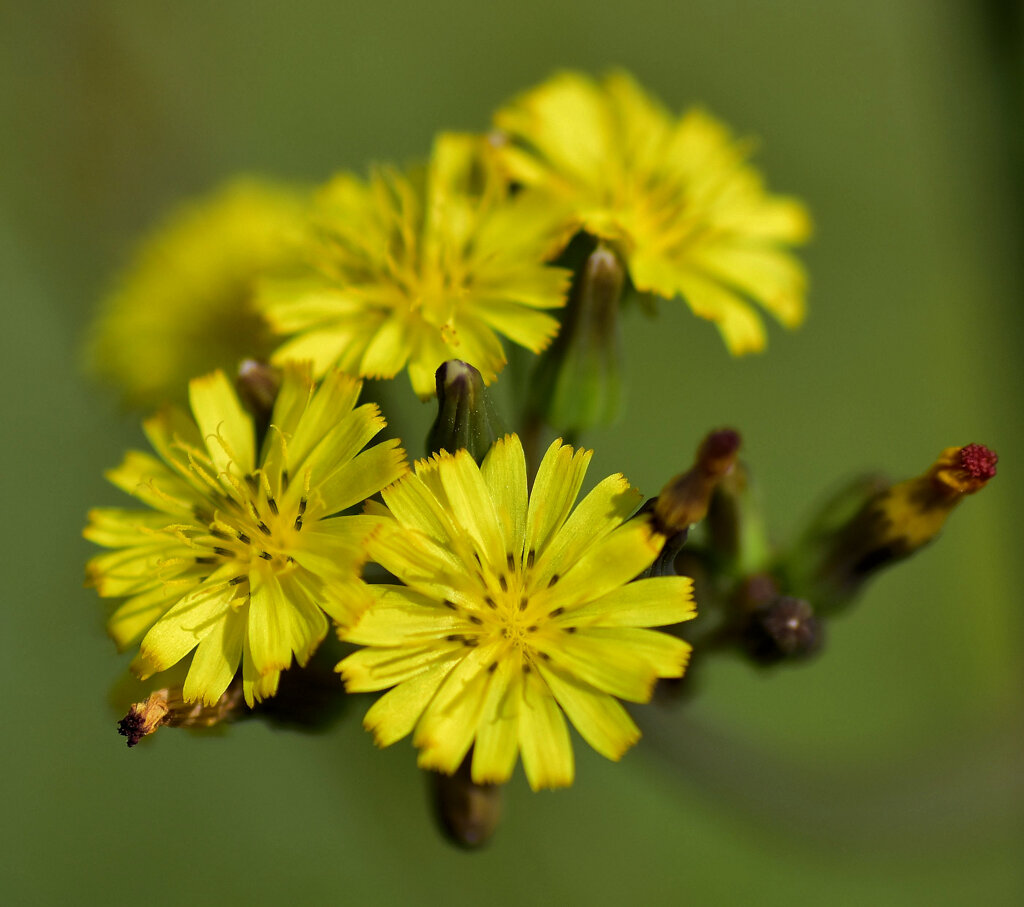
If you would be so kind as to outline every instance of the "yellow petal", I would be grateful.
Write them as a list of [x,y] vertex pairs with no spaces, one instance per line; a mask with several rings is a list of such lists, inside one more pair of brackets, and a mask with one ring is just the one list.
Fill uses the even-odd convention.
[[286,609],[287,605],[277,576],[271,570],[253,569],[250,574],[250,598],[247,635],[255,669],[260,675],[289,668],[292,650]]
[[378,646],[421,645],[470,628],[465,617],[441,603],[419,594],[403,586],[378,584],[373,587],[376,601],[361,617],[358,623],[346,633],[346,641],[362,645]]
[[528,500],[525,455],[519,438],[515,435],[507,435],[496,440],[482,463],[481,472],[494,506],[502,531],[505,551],[521,557],[524,549]]
[[687,620],[696,615],[692,596],[693,582],[689,577],[673,576],[646,578],[629,583],[579,607],[566,611],[554,619],[555,623],[568,626],[635,627],[665,626]]
[[616,761],[640,738],[640,731],[622,705],[613,697],[582,684],[572,676],[540,664],[538,669],[570,721],[587,743],[606,758]]
[[519,751],[519,714],[522,703],[522,670],[512,659],[506,659],[499,665],[483,706],[475,743],[471,771],[472,780],[477,784],[504,783],[511,777]]
[[233,591],[226,583],[236,569],[232,564],[214,572],[204,584],[183,598],[153,625],[142,641],[139,654],[133,664],[133,669],[142,679],[172,666],[196,647],[216,626],[230,608]]
[[643,497],[620,473],[605,478],[584,498],[553,537],[537,561],[534,573],[536,586],[546,586],[554,573],[565,573],[568,565],[575,564],[589,547],[593,546],[616,528],[640,506]]
[[119,650],[123,650],[143,633],[175,603],[187,591],[173,584],[161,583],[146,591],[129,598],[120,605],[107,622],[107,631],[115,642]]
[[420,749],[418,766],[451,774],[458,768],[472,743],[488,693],[497,672],[486,670],[494,655],[493,647],[471,648],[448,675],[424,712],[414,731],[413,743]]
[[234,678],[242,653],[242,646],[245,629],[245,614],[229,611],[215,626],[213,630],[200,642],[193,657],[183,689],[183,697],[187,703],[200,699],[207,705],[214,705]]
[[453,513],[458,514],[460,521],[474,541],[477,551],[492,563],[500,563],[504,561],[506,554],[502,535],[494,505],[479,468],[469,453],[463,449],[450,456],[441,456],[438,471]]
[[577,497],[592,455],[592,451],[576,450],[556,439],[549,447],[538,469],[530,499],[527,518],[526,541],[527,550],[541,551],[553,535],[564,523]]
[[243,408],[231,384],[223,372],[218,371],[193,380],[189,386],[190,405],[210,457],[218,473],[227,471],[233,463],[236,475],[243,476],[251,473],[255,467],[254,431],[252,418]]
[[364,717],[363,726],[373,734],[376,745],[383,747],[388,746],[411,733],[427,705],[454,666],[454,660],[433,665],[425,671],[393,688],[378,699]]
[[[631,521],[603,537],[590,547],[574,562],[565,562],[571,567],[561,575],[557,582],[531,596],[531,602],[540,609],[571,608],[604,595],[628,582],[649,566],[660,552],[665,539],[653,530],[647,521],[639,519]],[[555,569],[562,566],[562,562],[550,564]]]
[[436,665],[459,661],[467,652],[461,643],[452,642],[414,647],[390,647],[361,649],[341,661],[337,667],[349,692],[367,692],[385,689],[413,678]]
[[542,789],[570,786],[574,776],[574,760],[565,720],[548,687],[536,673],[532,672],[524,677],[523,699],[519,712],[519,737],[524,769],[530,787],[535,791]]
[[318,497],[324,513],[334,513],[348,508],[363,501],[383,488],[399,479],[407,470],[405,453],[397,439],[388,439],[360,453],[349,462],[334,471],[320,483],[318,490]]

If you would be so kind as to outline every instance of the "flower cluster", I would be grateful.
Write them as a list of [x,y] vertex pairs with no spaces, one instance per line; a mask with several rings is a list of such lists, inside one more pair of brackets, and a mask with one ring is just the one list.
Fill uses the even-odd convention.
[[[771,548],[749,491],[737,432],[725,428],[708,434],[693,465],[648,502],[618,473],[582,494],[591,452],[562,441],[617,412],[620,302],[630,293],[685,301],[694,313],[715,323],[733,354],[761,350],[766,336],[754,303],[791,328],[804,317],[806,278],[791,248],[808,238],[811,222],[801,202],[770,194],[748,160],[748,146],[702,110],[672,116],[622,72],[599,81],[566,72],[500,108],[487,135],[441,134],[425,164],[336,175],[311,195],[252,181],[234,184],[172,217],[145,246],[98,318],[91,346],[97,367],[135,402],[166,404],[143,424],[153,454],[131,450],[107,478],[143,507],[93,509],[84,536],[106,550],[89,560],[86,579],[102,596],[121,600],[109,616],[108,631],[121,650],[139,645],[130,671],[154,685],[120,723],[131,746],[161,726],[203,727],[269,706],[283,679],[311,675],[314,653],[338,645],[334,692],[382,692],[363,722],[383,747],[411,735],[422,767],[477,788],[508,782],[519,760],[532,789],[563,787],[575,778],[569,725],[598,753],[617,761],[641,733],[623,703],[648,702],[658,682],[682,679],[692,649],[741,644],[761,664],[804,656],[820,648],[820,617],[845,603],[879,565],[907,556],[935,536],[954,505],[993,478],[996,457],[980,444],[951,449],[920,479],[866,491],[787,550]],[[375,383],[406,371],[416,396],[439,399],[426,457],[409,468],[401,440],[386,436]],[[485,390],[511,361],[516,432],[507,432]],[[689,568],[709,581],[698,599],[718,605],[718,619],[683,637],[680,625],[696,615]],[[535,354],[510,356],[505,340]]]

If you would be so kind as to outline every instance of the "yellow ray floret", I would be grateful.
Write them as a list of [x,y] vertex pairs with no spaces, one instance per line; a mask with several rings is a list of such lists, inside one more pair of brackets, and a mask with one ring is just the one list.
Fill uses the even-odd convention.
[[257,278],[296,261],[307,201],[304,195],[290,188],[250,178],[236,180],[177,209],[144,240],[131,263],[102,304],[91,331],[88,354],[91,368],[99,377],[121,389],[127,401],[135,405],[155,406],[179,399],[189,379],[218,367],[233,370],[243,358],[269,355],[272,335],[252,303]]
[[191,414],[169,407],[145,423],[145,431],[158,457],[130,451],[121,466],[107,473],[110,481],[148,506],[149,510],[99,509],[92,511],[84,536],[110,550],[90,560],[86,577],[101,595],[127,598],[110,617],[108,631],[122,649],[143,637],[132,669],[143,678],[167,669],[194,652],[184,687],[185,701],[217,702],[241,666],[245,699],[250,704],[276,692],[281,671],[308,660],[326,634],[329,617],[343,627],[353,623],[372,600],[361,578],[365,539],[381,521],[376,516],[337,516],[399,478],[406,470],[404,453],[393,440],[363,449],[385,424],[375,405],[355,406],[360,388],[358,380],[332,370],[317,387],[306,366],[287,366],[262,448],[258,451],[254,424],[227,378],[220,371],[190,382]]
[[563,270],[545,266],[563,219],[557,207],[525,193],[512,197],[507,182],[499,177],[480,138],[445,134],[438,139],[426,171],[402,172],[389,168],[377,169],[367,182],[345,173],[336,177],[319,192],[307,249],[309,265],[303,277],[265,282],[259,304],[276,333],[288,338],[276,351],[275,360],[310,359],[318,373],[333,364],[360,376],[390,378],[407,367],[414,390],[424,399],[434,393],[434,372],[443,361],[458,358],[475,366],[489,384],[506,362],[501,336],[536,352],[547,346],[559,323],[543,310],[563,306],[568,276]]
[[497,152],[511,179],[544,191],[569,206],[574,225],[611,244],[626,263],[635,288],[666,298],[683,297],[695,314],[715,322],[733,354],[759,351],[765,344],[764,326],[750,302],[756,302],[789,328],[804,320],[806,281],[803,267],[787,248],[808,239],[811,220],[800,201],[766,193],[760,174],[746,162],[749,144],[735,141],[725,126],[697,108],[677,118],[662,108],[627,73],[615,72],[599,83],[581,74],[563,73],[516,99],[497,114],[496,123],[503,139]]
[[639,731],[619,700],[647,702],[658,678],[682,676],[690,647],[679,638],[650,629],[693,618],[692,581],[684,576],[632,580],[654,561],[665,541],[645,518],[629,519],[641,500],[621,474],[606,478],[574,508],[591,454],[556,442],[549,448],[529,494],[523,448],[514,434],[497,441],[479,468],[466,451],[432,457],[382,493],[390,513],[367,542],[370,555],[405,585],[372,586],[375,603],[342,638],[365,646],[338,665],[350,692],[391,689],[372,706],[363,722],[383,747],[411,733],[423,767],[452,774],[472,748],[472,777],[477,783],[505,782],[520,756],[532,788],[564,787],[573,781],[574,767],[566,717],[595,750],[616,761],[639,737]]

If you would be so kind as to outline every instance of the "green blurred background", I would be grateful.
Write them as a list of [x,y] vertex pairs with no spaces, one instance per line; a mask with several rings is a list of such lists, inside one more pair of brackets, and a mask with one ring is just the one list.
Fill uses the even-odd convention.
[[[1020,45],[1011,5],[953,0],[589,2],[253,2],[11,2],[0,9],[0,283],[3,293],[5,540],[8,569],[2,619],[5,712],[0,897],[7,904],[189,903],[1022,904],[1024,822],[1020,541],[1021,353]],[[635,312],[628,325],[629,407],[622,425],[586,438],[596,450],[592,479],[620,469],[649,493],[685,464],[706,429],[727,423],[742,428],[777,533],[784,536],[838,479],[869,466],[903,477],[923,470],[945,445],[987,442],[1003,456],[999,478],[957,513],[939,543],[873,585],[859,607],[833,625],[825,657],[807,666],[766,675],[731,660],[710,665],[701,696],[682,710],[646,709],[647,738],[617,766],[577,746],[578,780],[570,791],[532,795],[519,776],[507,791],[505,820],[490,850],[465,855],[436,834],[408,743],[377,753],[352,708],[334,732],[313,738],[248,724],[205,740],[169,730],[130,753],[116,734],[105,691],[125,665],[102,631],[103,606],[80,582],[88,546],[79,535],[88,507],[122,501],[100,474],[141,438],[137,421],[80,376],[80,340],[94,303],[143,230],[168,206],[242,170],[314,182],[338,168],[424,155],[437,128],[484,128],[495,105],[561,67],[599,71],[623,64],[675,109],[697,101],[762,144],[757,159],[773,188],[807,198],[819,230],[806,255],[812,277],[811,317],[799,333],[773,331],[767,355],[733,362],[711,327],[670,304],[654,322]],[[430,412],[411,402],[409,419],[423,428]]]

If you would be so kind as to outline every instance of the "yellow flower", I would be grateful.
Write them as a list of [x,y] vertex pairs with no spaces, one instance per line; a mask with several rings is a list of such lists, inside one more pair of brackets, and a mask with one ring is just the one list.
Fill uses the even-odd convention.
[[172,213],[141,245],[131,266],[121,275],[116,289],[104,300],[92,328],[88,349],[89,366],[100,378],[122,389],[125,399],[133,405],[159,405],[179,398],[189,379],[218,367],[233,371],[242,358],[267,356],[272,348],[270,331],[251,304],[255,277],[295,260],[305,202],[293,189],[244,178],[223,186],[208,197],[192,201]]
[[275,693],[280,674],[295,659],[304,665],[325,635],[328,615],[342,626],[352,623],[372,600],[359,575],[364,558],[363,541],[379,519],[371,516],[337,516],[405,473],[404,453],[393,440],[362,450],[385,424],[374,404],[355,408],[360,382],[339,372],[331,372],[317,389],[304,366],[287,367],[259,459],[253,423],[224,374],[218,371],[190,383],[191,416],[173,406],[144,422],[145,433],[160,458],[134,450],[107,476],[112,483],[141,501],[149,510],[101,509],[91,511],[85,537],[112,550],[91,559],[86,576],[102,596],[129,597],[111,616],[107,630],[122,649],[145,633],[132,668],[142,679],[171,667],[195,650],[184,686],[184,700],[214,703],[228,687],[241,662],[245,700],[250,704]]
[[391,378],[407,365],[413,388],[424,399],[434,394],[434,372],[442,362],[458,358],[475,366],[489,384],[507,361],[498,334],[537,352],[546,346],[557,330],[557,320],[540,310],[563,306],[568,273],[545,265],[563,218],[551,206],[525,194],[510,199],[507,184],[499,178],[479,138],[445,134],[438,139],[425,174],[379,169],[366,182],[347,174],[336,176],[319,194],[309,255],[311,271],[304,279],[268,282],[261,296],[262,308],[275,331],[293,337],[277,350],[273,360],[311,359],[317,372],[333,364],[360,376]]
[[383,747],[413,732],[422,767],[453,774],[473,746],[472,779],[479,783],[507,781],[521,752],[527,779],[533,789],[570,785],[575,766],[565,716],[595,750],[616,761],[639,737],[639,731],[619,700],[647,702],[657,678],[682,676],[690,647],[678,638],[644,628],[676,623],[694,616],[688,577],[631,580],[653,562],[665,541],[645,518],[627,520],[641,500],[621,474],[606,478],[572,510],[592,454],[555,442],[545,456],[530,494],[521,442],[514,434],[497,441],[479,468],[466,450],[432,457],[382,493],[391,514],[368,542],[370,555],[406,585],[373,586],[376,602],[343,638],[365,646],[338,665],[350,692],[391,689],[372,706],[363,722]]
[[681,294],[695,314],[715,322],[733,354],[758,351],[766,344],[763,323],[747,300],[754,300],[789,328],[802,323],[806,280],[803,268],[785,247],[807,239],[811,220],[801,202],[767,194],[759,173],[746,163],[749,145],[735,141],[724,126],[697,108],[678,118],[671,116],[628,75],[618,71],[599,84],[581,74],[563,73],[517,99],[496,114],[496,124],[506,140],[498,152],[512,179],[543,189],[572,206],[575,225],[611,244],[627,263],[634,287],[668,299]]

